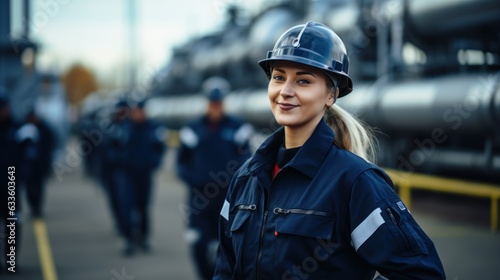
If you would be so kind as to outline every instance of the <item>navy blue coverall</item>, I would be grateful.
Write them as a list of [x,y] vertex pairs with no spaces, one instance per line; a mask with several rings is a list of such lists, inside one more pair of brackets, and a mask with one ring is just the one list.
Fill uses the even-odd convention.
[[127,237],[122,221],[122,214],[120,210],[120,203],[123,199],[126,188],[124,184],[128,183],[129,181],[124,170],[124,165],[126,153],[126,144],[128,140],[130,132],[131,122],[129,119],[122,119],[115,117],[108,127],[105,128],[108,133],[103,133],[103,144],[97,146],[97,151],[102,161],[100,174],[103,187],[106,193],[115,227],[121,235]]
[[30,116],[30,120],[20,128],[21,135],[25,131],[30,135],[23,140],[23,150],[22,161],[20,164],[21,174],[20,178],[25,183],[27,199],[33,217],[41,217],[43,214],[43,206],[45,190],[45,183],[51,172],[52,157],[55,146],[55,138],[54,133],[45,122],[40,119],[31,112],[28,116]]
[[217,259],[215,279],[373,279],[376,272],[390,279],[445,279],[444,271],[436,250],[432,242],[417,224],[399,197],[393,190],[391,180],[382,170],[334,144],[334,131],[322,120],[311,136],[292,159],[279,170],[273,180],[273,173],[279,147],[283,144],[284,132],[282,127],[263,143],[252,158],[243,165],[233,178],[220,215],[220,246]]
[[[154,170],[160,166],[164,154],[165,148],[163,141],[163,135],[164,129],[152,121],[146,120],[143,122],[133,122],[131,128],[130,133],[126,147],[126,154],[124,164],[124,169],[129,180],[130,187],[127,198],[129,207],[125,209],[125,223],[132,229],[136,229],[139,241],[142,246],[148,246],[147,242],[150,232],[150,210],[152,187],[152,177]],[[134,214],[138,217],[137,223],[132,226]],[[128,229],[126,234],[131,234]]]
[[149,249],[147,241],[150,231],[149,209],[151,200],[152,184],[152,173],[161,163],[165,149],[161,132],[165,130],[150,120],[138,123],[127,118],[123,120],[114,122],[113,133],[110,133],[107,141],[105,155],[107,172],[102,172],[109,177],[105,180],[109,195],[112,210],[120,231],[126,241],[125,255],[132,253],[135,240],[145,249]]
[[189,188],[188,207],[188,220],[191,235],[190,242],[192,246],[192,254],[196,262],[199,274],[205,279],[211,279],[214,271],[214,261],[216,246],[214,246],[212,259],[210,256],[210,243],[217,244],[218,236],[218,218],[231,177],[237,170],[250,156],[249,140],[254,129],[250,125],[234,117],[226,115],[221,121],[216,124],[210,122],[206,116],[201,118],[181,129],[180,134],[181,145],[179,150],[177,162],[177,169],[179,177],[185,181]]

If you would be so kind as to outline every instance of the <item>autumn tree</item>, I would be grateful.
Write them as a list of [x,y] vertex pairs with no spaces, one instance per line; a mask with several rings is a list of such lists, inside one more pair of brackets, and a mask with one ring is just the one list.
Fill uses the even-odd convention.
[[91,70],[80,64],[76,64],[71,67],[63,76],[63,82],[67,95],[69,102],[74,105],[77,105],[87,96],[98,89],[98,85],[95,77]]

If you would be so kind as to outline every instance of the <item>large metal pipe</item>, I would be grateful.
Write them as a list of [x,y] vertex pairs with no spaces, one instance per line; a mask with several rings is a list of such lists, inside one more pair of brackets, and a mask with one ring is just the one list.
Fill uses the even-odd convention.
[[491,24],[493,22],[500,22],[500,2],[496,0],[408,0],[408,19],[420,34],[427,36],[448,36],[453,33],[475,30],[479,27],[485,24]]
[[407,81],[392,83],[376,83],[371,86],[355,87],[355,91],[347,98],[339,100],[340,104],[363,118],[370,124],[378,127],[384,131],[391,131],[401,133],[428,133],[435,128],[442,128],[453,134],[470,134],[483,135],[487,133],[499,132],[500,127],[494,116],[500,114],[500,103],[498,99],[500,94],[498,90],[500,73],[496,75],[486,74],[451,75],[423,80]]
[[492,180],[498,182],[500,171],[500,155],[486,155],[485,153],[459,150],[452,150],[436,149],[425,161],[419,169],[431,170],[435,173],[445,173],[451,176],[468,177],[472,177],[487,181]]
[[[202,94],[194,94],[187,96],[161,97],[156,97],[149,99],[145,107],[147,115],[151,118],[165,124],[172,129],[178,129],[190,121],[203,114],[206,110],[207,101]],[[266,91],[264,89],[255,91],[242,91],[234,92],[226,97],[224,101],[226,113],[238,116],[250,122],[257,127],[262,128],[271,126],[273,119],[270,109]]]
[[499,85],[496,89],[495,95],[492,103],[492,107],[497,109],[495,109],[493,111],[493,120],[496,124],[500,124],[500,87]]
[[[399,82],[383,82],[372,84],[358,85],[348,97],[339,100],[339,104],[348,110],[364,119],[369,124],[382,130],[406,134],[430,133],[434,128],[441,128],[449,131],[449,135],[484,135],[499,131],[500,105],[499,75],[486,74],[464,75],[453,75],[430,79]],[[187,121],[204,112],[205,101],[201,94],[189,96],[155,98],[148,102],[148,114],[152,117],[176,127],[182,125]],[[234,92],[226,98],[225,105],[228,112],[242,117],[259,127],[268,127],[273,121],[265,88],[259,90]]]

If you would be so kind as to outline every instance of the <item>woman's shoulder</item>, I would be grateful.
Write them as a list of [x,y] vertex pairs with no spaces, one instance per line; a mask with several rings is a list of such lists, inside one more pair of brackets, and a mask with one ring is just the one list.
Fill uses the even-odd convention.
[[250,163],[252,160],[253,156],[249,158],[236,170],[232,176],[233,180],[237,180],[242,177],[248,176],[251,174],[250,169]]
[[339,147],[337,145],[333,145],[331,149],[328,154],[327,160],[335,162],[340,161],[345,165],[346,165],[350,168],[359,168],[363,169],[370,168],[374,167],[375,165],[369,162],[363,158],[349,151]]
[[385,178],[388,178],[387,174],[378,166],[351,152],[334,145],[328,155],[326,159],[326,164],[331,165],[331,168],[336,170],[336,174],[351,178],[353,182],[356,178],[365,173],[373,173]]

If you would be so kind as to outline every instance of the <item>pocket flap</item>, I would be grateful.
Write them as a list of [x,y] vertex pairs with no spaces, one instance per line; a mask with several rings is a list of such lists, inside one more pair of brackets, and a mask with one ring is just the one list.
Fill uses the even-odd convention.
[[331,217],[327,217],[315,215],[295,214],[287,214],[279,217],[276,224],[276,231],[279,233],[283,233],[296,235],[314,238],[327,239],[331,239],[334,227],[334,219]]
[[236,231],[242,227],[242,226],[245,222],[250,217],[251,213],[252,212],[246,211],[239,210],[235,215],[230,230],[232,231]]

